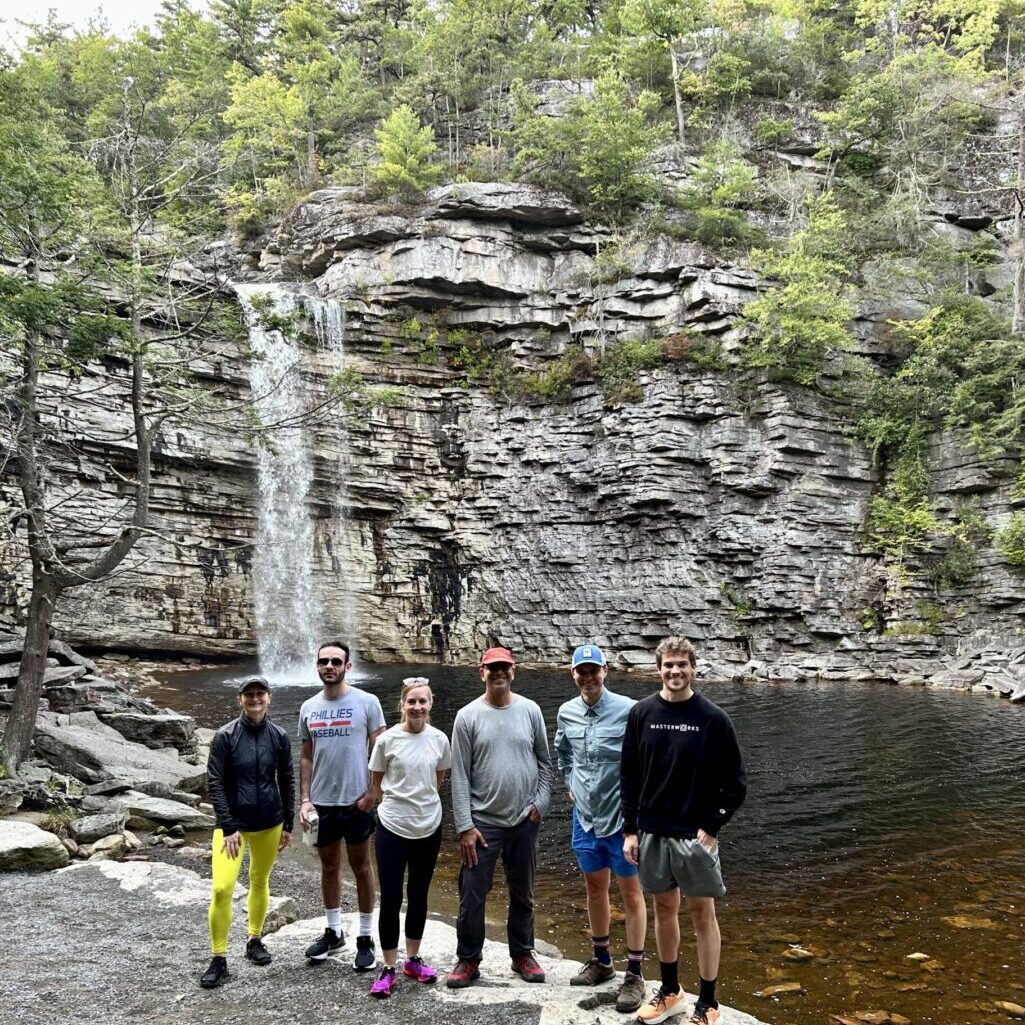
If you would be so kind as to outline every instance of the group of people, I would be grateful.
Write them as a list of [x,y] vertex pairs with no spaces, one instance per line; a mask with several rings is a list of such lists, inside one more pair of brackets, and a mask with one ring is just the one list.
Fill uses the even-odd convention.
[[[448,988],[466,988],[479,978],[485,934],[485,909],[498,861],[502,860],[509,899],[507,934],[512,971],[528,982],[544,983],[545,972],[534,956],[534,885],[539,831],[551,803],[553,773],[544,718],[538,704],[513,690],[515,659],[506,647],[488,648],[478,662],[484,693],[457,712],[450,740],[429,723],[434,694],[426,677],[404,679],[399,698],[400,722],[387,730],[379,698],[347,683],[351,655],[344,642],[322,644],[316,659],[322,690],[300,707],[300,825],[312,834],[319,855],[326,930],[305,952],[310,962],[322,961],[343,949],[340,891],[342,843],[356,884],[359,921],[353,968],[369,972],[379,968],[372,932],[375,891],[369,840],[373,834],[380,899],[378,932],[383,962],[369,992],[376,998],[390,997],[398,984],[400,917],[405,888],[405,953],[400,974],[417,982],[434,983],[439,973],[420,956],[431,884],[442,840],[441,785],[450,772],[452,808],[460,858],[456,962],[445,978]],[[582,645],[573,652],[570,672],[579,693],[560,707],[555,738],[556,758],[572,807],[572,847],[585,879],[592,954],[570,984],[595,987],[617,979],[610,952],[610,881],[614,873],[624,908],[627,966],[616,994],[615,1009],[653,1025],[686,1012],[678,971],[681,900],[685,900],[696,935],[699,988],[689,1022],[712,1025],[721,1017],[716,992],[721,942],[714,901],[725,893],[717,837],[746,797],[746,773],[733,724],[725,712],[693,687],[697,654],[687,638],[672,636],[654,650],[662,688],[638,702],[606,688],[607,662],[598,645]],[[270,872],[277,854],[288,844],[294,825],[294,776],[288,734],[267,719],[271,685],[258,675],[240,682],[240,716],[217,731],[210,750],[207,785],[218,823],[213,836],[213,893],[208,917],[213,957],[199,983],[213,989],[228,975],[226,956],[232,896],[246,848],[250,851],[247,959],[260,966],[272,960],[261,938],[268,903]],[[642,972],[647,921],[645,894],[652,896],[660,981],[648,997]]]

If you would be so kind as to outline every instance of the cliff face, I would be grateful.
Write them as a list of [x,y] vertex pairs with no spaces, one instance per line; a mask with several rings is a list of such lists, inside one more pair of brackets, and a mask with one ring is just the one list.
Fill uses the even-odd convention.
[[[594,638],[625,664],[647,664],[654,643],[668,632],[688,633],[715,662],[767,661],[780,676],[918,671],[961,644],[1011,642],[1019,625],[1025,586],[996,553],[982,550],[978,573],[961,591],[936,595],[925,584],[894,587],[861,544],[866,505],[880,481],[864,450],[845,436],[852,414],[846,400],[766,383],[741,385],[734,372],[691,357],[710,336],[727,356],[738,343],[737,312],[756,287],[753,275],[691,244],[667,239],[618,245],[558,197],[527,186],[468,184],[436,189],[415,216],[362,204],[346,189],[314,193],[252,262],[246,278],[338,303],[346,319],[344,354],[321,344],[306,353],[308,385],[316,395],[343,365],[371,384],[401,388],[399,405],[360,408],[344,433],[329,423],[312,430],[313,583],[326,635],[346,627],[345,595],[351,595],[360,653],[373,659],[470,659],[491,640],[510,645],[522,660],[563,662],[573,644]],[[154,500],[157,536],[143,542],[132,566],[96,592],[69,595],[59,626],[74,641],[141,648],[224,653],[252,650],[254,637],[250,575],[257,486],[254,455],[237,439],[182,432],[161,444]],[[537,366],[579,345],[593,357],[624,339],[673,338],[669,362],[637,375],[642,401],[612,402],[598,382],[579,381],[563,401],[526,403],[494,396],[452,363],[456,349],[505,354],[501,367]],[[933,454],[940,509],[971,493],[994,524],[1006,517],[1009,484],[949,438],[939,438]],[[888,310],[865,310],[853,329],[861,347],[870,353]],[[928,633],[879,631],[912,620],[924,601],[943,611]],[[92,474],[107,500],[116,500],[116,488],[99,452],[94,466],[62,467],[62,473]],[[241,395],[248,391],[244,368],[223,365],[214,375]],[[8,610],[18,602],[21,574],[10,572],[6,584]],[[503,391],[501,374],[491,368],[491,392]],[[340,514],[337,497],[343,484],[349,512]]]

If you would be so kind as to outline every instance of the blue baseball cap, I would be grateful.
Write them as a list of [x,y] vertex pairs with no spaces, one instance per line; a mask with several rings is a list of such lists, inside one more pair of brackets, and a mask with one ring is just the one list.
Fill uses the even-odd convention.
[[576,668],[582,665],[595,665],[603,668],[607,665],[605,657],[601,649],[595,645],[583,645],[576,648],[573,654],[571,664],[572,668]]

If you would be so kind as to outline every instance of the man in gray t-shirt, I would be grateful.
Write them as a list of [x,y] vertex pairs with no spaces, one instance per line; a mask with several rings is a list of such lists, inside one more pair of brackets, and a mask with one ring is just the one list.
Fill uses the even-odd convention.
[[513,971],[529,982],[544,982],[544,972],[533,955],[534,937],[533,890],[540,824],[550,802],[551,766],[544,721],[538,704],[510,690],[516,668],[512,654],[503,647],[487,649],[480,662],[480,674],[485,686],[484,695],[458,711],[453,728],[451,781],[454,821],[458,832],[461,862],[457,926],[457,961],[447,979],[448,988],[463,988],[479,977],[479,967],[485,934],[485,903],[492,884],[497,859],[502,858],[509,890],[507,932]]
[[351,665],[348,646],[337,641],[320,646],[316,666],[324,689],[303,703],[299,713],[300,767],[300,820],[304,831],[311,828],[311,815],[318,817],[316,846],[320,857],[322,892],[328,925],[322,937],[305,951],[311,961],[321,961],[342,948],[345,939],[341,929],[341,844],[344,839],[348,860],[356,882],[360,921],[353,967],[360,972],[375,969],[377,962],[371,931],[375,892],[369,840],[374,828],[368,759],[375,742],[386,726],[379,698],[349,685],[344,678]]

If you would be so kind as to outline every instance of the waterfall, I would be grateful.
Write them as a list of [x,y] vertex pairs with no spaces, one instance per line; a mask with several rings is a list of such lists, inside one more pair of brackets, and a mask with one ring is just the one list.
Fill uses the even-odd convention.
[[248,326],[254,358],[250,362],[250,383],[257,418],[266,431],[258,448],[258,530],[252,565],[255,624],[261,670],[276,681],[299,675],[309,680],[310,669],[321,634],[321,613],[313,592],[313,527],[308,502],[313,476],[310,430],[305,421],[310,406],[302,371],[303,353],[281,330],[263,326],[256,296],[265,295],[273,307],[265,312],[286,316],[294,315],[302,297],[259,286],[235,285]]
[[[348,495],[349,451],[345,417],[340,410],[324,407],[325,395],[304,372],[305,349],[273,325],[275,316],[292,319],[298,329],[312,324],[320,348],[330,357],[328,371],[340,370],[345,358],[345,310],[339,302],[283,291],[272,286],[234,285],[247,322],[254,358],[250,362],[250,384],[257,419],[266,432],[258,449],[258,529],[252,564],[254,614],[261,671],[277,682],[311,683],[311,664],[318,644],[327,639],[341,639],[354,646],[356,624],[343,547],[348,535],[349,509]],[[332,574],[315,582],[315,526],[311,515],[314,441],[320,431],[327,446],[337,450],[337,461],[330,469],[332,521],[322,524],[320,541],[331,557]]]

